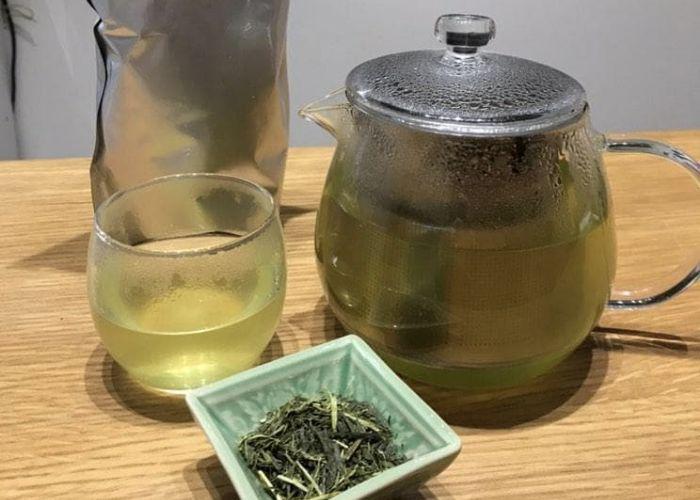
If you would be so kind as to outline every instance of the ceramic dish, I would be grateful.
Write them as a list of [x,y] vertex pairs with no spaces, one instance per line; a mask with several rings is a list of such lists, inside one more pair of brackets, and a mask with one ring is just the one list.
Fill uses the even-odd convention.
[[455,432],[358,337],[350,335],[304,351],[281,358],[188,393],[186,399],[191,411],[212,444],[223,466],[242,500],[270,499],[237,450],[237,444],[240,438],[254,429],[268,412],[277,408],[297,395],[316,397],[326,390],[353,399],[370,403],[385,416],[391,415],[391,426],[398,442],[409,459],[404,463],[383,472],[337,495],[335,499],[384,498],[401,490],[414,487],[439,473],[448,466],[460,451],[461,443]]

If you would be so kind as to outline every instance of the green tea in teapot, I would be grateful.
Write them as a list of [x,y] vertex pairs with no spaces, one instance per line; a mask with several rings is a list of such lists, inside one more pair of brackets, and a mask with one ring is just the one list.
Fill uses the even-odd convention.
[[[526,221],[498,231],[483,231],[480,238],[467,228],[426,225],[395,212],[349,197],[347,190],[335,191],[333,178],[329,178],[317,222],[316,252],[327,295],[336,314],[346,328],[362,335],[396,368],[404,374],[441,385],[478,386],[480,381],[465,380],[472,368],[477,378],[493,377],[496,385],[507,384],[510,375],[516,380],[529,370],[542,372],[542,364],[552,364],[576,347],[595,324],[607,300],[615,262],[615,242],[608,215],[598,216],[591,213],[579,226],[576,233],[563,236],[552,230],[547,240],[526,244],[534,229]],[[480,248],[492,233],[500,233],[504,241],[517,242],[516,248]],[[498,238],[493,238],[492,246],[497,246]]]

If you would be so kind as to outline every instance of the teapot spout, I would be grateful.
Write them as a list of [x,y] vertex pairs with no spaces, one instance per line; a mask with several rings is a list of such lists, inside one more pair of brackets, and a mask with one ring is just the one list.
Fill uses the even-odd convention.
[[298,113],[301,117],[318,125],[329,132],[334,137],[338,139],[350,114],[350,105],[345,96],[345,89],[341,88],[333,92],[318,100],[304,106]]

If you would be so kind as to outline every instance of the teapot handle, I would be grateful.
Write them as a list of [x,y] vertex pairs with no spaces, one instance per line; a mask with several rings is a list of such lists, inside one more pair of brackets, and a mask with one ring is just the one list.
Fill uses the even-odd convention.
[[[660,142],[642,139],[606,140],[605,145],[605,151],[613,153],[646,153],[665,158],[681,166],[692,174],[696,182],[700,185],[700,164],[688,155],[682,151]],[[663,302],[682,292],[696,282],[700,277],[700,262],[695,262],[693,268],[679,281],[661,292],[646,297],[623,299],[613,299],[608,302],[608,307],[621,309],[626,308],[637,308],[655,305]],[[620,292],[624,295],[631,295],[631,292]]]

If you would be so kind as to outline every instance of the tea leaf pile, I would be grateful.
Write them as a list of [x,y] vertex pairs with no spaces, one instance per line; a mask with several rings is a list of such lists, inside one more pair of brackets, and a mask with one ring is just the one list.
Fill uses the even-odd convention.
[[239,451],[266,491],[276,500],[307,499],[319,500],[329,498],[387,469],[406,461],[406,457],[396,445],[387,421],[369,404],[350,400],[331,394],[316,399],[296,397],[276,410],[268,414],[257,429],[240,440]]

